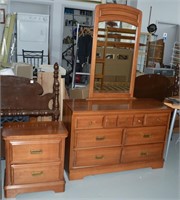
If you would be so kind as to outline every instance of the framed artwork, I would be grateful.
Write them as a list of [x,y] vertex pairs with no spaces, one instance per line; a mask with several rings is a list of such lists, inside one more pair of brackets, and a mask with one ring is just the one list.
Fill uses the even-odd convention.
[[5,9],[0,9],[0,24],[5,24]]

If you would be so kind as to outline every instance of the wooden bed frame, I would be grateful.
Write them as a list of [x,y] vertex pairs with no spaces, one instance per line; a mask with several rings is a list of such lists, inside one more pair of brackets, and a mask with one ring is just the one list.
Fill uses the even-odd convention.
[[[54,75],[53,92],[51,93],[43,94],[43,89],[41,85],[36,81],[28,78],[15,76],[10,76],[8,75],[4,76],[0,76],[1,86],[1,117],[14,116],[52,116],[52,120],[54,121],[58,121],[60,113],[59,106],[59,83],[58,79],[59,73],[59,67],[57,63],[55,63],[54,66]],[[49,102],[51,101],[53,102],[52,106],[52,110],[49,106]]]
[[[49,93],[43,94],[43,87],[36,81],[28,78],[15,76],[5,75],[0,76],[1,88],[1,113],[0,111],[1,119],[1,126],[3,127],[4,122],[16,122],[14,121],[21,122],[28,121],[32,119],[31,117],[48,116],[52,117],[52,121],[58,121],[60,115],[59,96],[59,79],[58,81],[59,73],[59,67],[57,63],[54,64],[53,85],[53,92]],[[5,151],[4,142],[1,137],[1,158],[5,158]],[[50,109],[50,103],[53,106]]]

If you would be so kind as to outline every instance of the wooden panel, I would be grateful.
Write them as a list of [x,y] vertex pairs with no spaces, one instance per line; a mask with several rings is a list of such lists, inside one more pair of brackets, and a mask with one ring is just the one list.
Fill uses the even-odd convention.
[[76,131],[75,135],[75,142],[74,146],[78,148],[98,147],[107,146],[119,146],[121,145],[122,137],[122,129],[102,129],[100,130],[85,130]]
[[163,148],[164,144],[162,143],[158,144],[156,144],[146,145],[136,146],[124,147],[122,153],[121,162],[124,163],[132,162],[143,161],[157,160],[162,159],[163,152]]
[[109,115],[104,117],[103,126],[105,128],[113,128],[114,126],[114,129],[117,125],[117,117],[119,116],[115,115]]
[[125,131],[124,142],[123,140],[124,145],[142,144],[162,142],[164,142],[165,138],[166,128],[165,126],[161,127],[156,127],[138,128],[129,128],[125,130]]
[[61,169],[61,163],[57,163],[51,163],[35,164],[17,165],[11,165],[11,170],[13,175],[12,180],[12,184],[28,184],[35,183],[46,182],[57,181],[63,178],[63,173]]
[[117,164],[120,162],[121,148],[119,147],[116,147],[112,148],[97,148],[93,149],[79,150],[74,152],[74,157],[75,155],[76,159],[74,163],[74,167],[86,166],[103,165]]
[[133,115],[131,114],[126,115],[128,114],[126,114],[122,114],[124,115],[119,115],[118,117],[117,126],[120,127],[131,127],[133,123]]

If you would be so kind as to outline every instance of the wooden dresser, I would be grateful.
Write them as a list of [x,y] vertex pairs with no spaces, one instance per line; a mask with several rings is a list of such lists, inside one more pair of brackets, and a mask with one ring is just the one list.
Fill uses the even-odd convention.
[[83,178],[84,176],[126,170],[149,167],[155,168],[159,168],[163,167],[163,156],[166,140],[170,117],[171,110],[161,102],[156,100],[148,99],[118,100],[79,100],[64,100],[64,109],[63,121],[69,133],[66,145],[65,168],[68,174],[70,180],[79,179]]
[[5,141],[6,157],[5,184],[4,189],[5,193],[5,197],[10,198],[14,197],[18,194],[26,192],[35,192],[39,191],[52,190],[56,192],[63,192],[65,188],[64,173],[64,155],[65,139],[67,136],[67,131],[62,123],[53,121],[53,122],[23,122],[8,123],[3,126],[3,137]]

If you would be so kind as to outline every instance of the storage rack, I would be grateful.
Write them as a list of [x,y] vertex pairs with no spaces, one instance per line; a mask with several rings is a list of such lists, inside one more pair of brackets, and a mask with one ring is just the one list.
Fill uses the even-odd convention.
[[172,55],[171,60],[171,68],[173,68],[179,64],[180,66],[180,41],[176,41],[174,44]]

